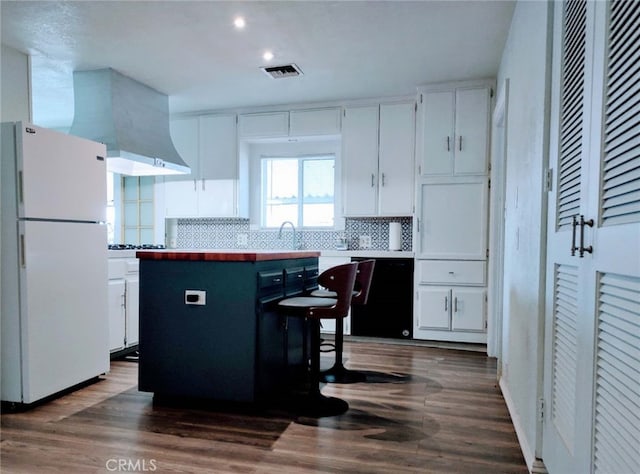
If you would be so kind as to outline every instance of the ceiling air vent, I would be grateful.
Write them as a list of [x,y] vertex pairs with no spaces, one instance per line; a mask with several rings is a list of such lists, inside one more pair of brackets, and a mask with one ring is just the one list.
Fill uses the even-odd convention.
[[299,76],[303,74],[299,67],[294,64],[285,65],[266,67],[260,67],[266,74],[275,79]]

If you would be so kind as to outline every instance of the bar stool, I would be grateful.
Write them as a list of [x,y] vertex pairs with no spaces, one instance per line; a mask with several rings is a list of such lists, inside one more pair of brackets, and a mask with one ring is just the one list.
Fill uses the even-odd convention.
[[320,387],[320,319],[335,319],[337,322],[347,316],[351,302],[356,276],[358,264],[354,262],[333,267],[321,273],[318,277],[318,284],[335,293],[335,297],[331,298],[307,297],[296,297],[283,299],[277,304],[280,310],[286,317],[298,317],[303,318],[310,331],[310,354],[305,354],[305,360],[310,359],[308,376],[309,386],[307,394],[299,407],[299,411],[303,414],[314,416],[331,416],[341,414],[348,410],[348,402],[334,397],[327,397],[321,394]]
[[[343,352],[344,328],[342,323],[336,325],[334,340],[335,361],[333,366],[320,374],[321,380],[330,383],[354,383],[366,381],[366,376],[364,373],[347,369],[343,366]],[[369,294],[375,265],[375,260],[371,259],[358,262],[358,268],[353,292],[351,302],[351,306],[356,305],[363,305],[367,304]],[[335,293],[327,289],[320,289],[312,291],[311,296],[329,298],[334,297]]]

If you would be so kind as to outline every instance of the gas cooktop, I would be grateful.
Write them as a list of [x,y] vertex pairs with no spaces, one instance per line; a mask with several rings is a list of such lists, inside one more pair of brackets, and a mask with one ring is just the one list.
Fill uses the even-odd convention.
[[165,245],[159,244],[139,244],[141,245],[133,244],[109,244],[108,247],[109,250],[138,250],[143,249],[141,250],[156,249],[166,249]]

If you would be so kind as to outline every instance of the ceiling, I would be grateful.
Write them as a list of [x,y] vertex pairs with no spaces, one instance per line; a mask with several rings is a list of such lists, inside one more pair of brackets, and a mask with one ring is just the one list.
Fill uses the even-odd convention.
[[[61,127],[70,125],[73,117],[72,71],[110,67],[169,96],[171,113],[178,113],[296,103],[306,103],[414,94],[418,84],[475,78],[496,77],[514,6],[512,1],[89,1],[1,1],[2,43],[31,55],[34,122],[42,126]],[[295,78],[273,79],[260,70],[259,66],[295,63],[305,74]],[[233,20],[238,14],[247,19],[244,30],[234,29]],[[274,59],[268,62],[261,57],[266,49],[273,51]]]

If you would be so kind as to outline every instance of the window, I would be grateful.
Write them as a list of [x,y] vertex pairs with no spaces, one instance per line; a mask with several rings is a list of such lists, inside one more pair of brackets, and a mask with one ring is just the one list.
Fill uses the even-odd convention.
[[335,157],[330,154],[320,156],[288,157],[263,157],[261,161],[262,173],[262,180],[261,219],[263,227],[278,227],[285,221],[290,221],[297,227],[332,227],[334,223],[334,191]]
[[153,176],[124,176],[122,179],[123,191],[122,195],[123,217],[122,221],[123,229],[123,242],[127,244],[133,244],[137,245],[154,243],[154,193],[153,188],[155,180]]

